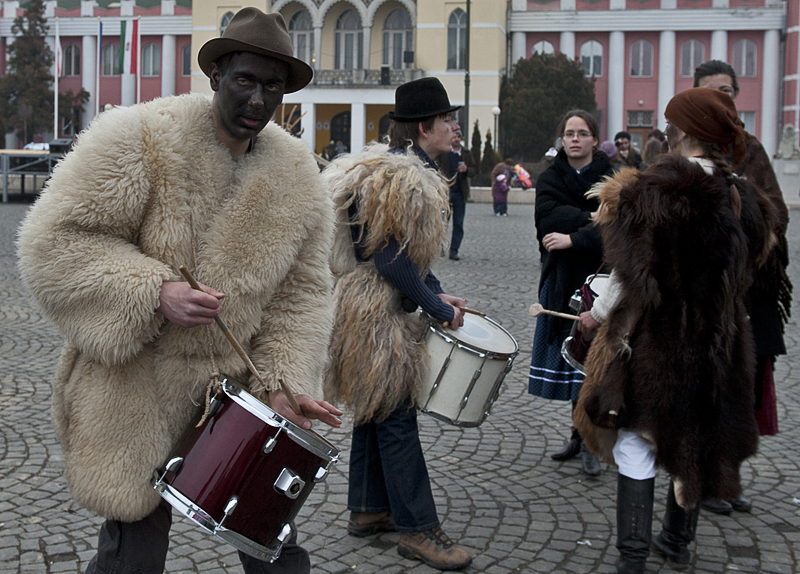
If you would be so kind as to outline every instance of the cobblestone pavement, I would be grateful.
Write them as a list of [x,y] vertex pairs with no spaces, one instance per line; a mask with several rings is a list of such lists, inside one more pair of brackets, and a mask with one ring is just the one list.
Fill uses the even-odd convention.
[[[466,297],[471,307],[485,312],[514,334],[522,349],[488,420],[478,429],[460,429],[420,416],[421,433],[444,530],[476,555],[468,573],[566,572],[570,573],[613,572],[617,551],[614,547],[616,474],[608,469],[597,479],[586,478],[577,459],[559,465],[547,456],[563,444],[569,429],[569,404],[542,400],[526,394],[526,383],[534,324],[526,309],[534,301],[539,272],[533,240],[532,205],[512,205],[508,218],[495,218],[487,204],[469,204],[461,262],[441,261],[434,270],[448,291]],[[0,320],[4,326],[0,343],[0,572],[82,572],[93,553],[100,520],[77,507],[71,500],[62,475],[63,456],[48,419],[50,382],[60,345],[60,336],[32,305],[19,282],[13,247],[14,233],[27,205],[0,205]],[[695,572],[772,572],[786,574],[800,571],[800,396],[798,348],[798,303],[787,333],[789,355],[778,360],[776,376],[781,434],[761,440],[760,452],[743,465],[743,485],[755,503],[752,514],[735,513],[728,517],[701,513],[696,544]],[[347,424],[341,430],[318,429],[343,452],[327,481],[317,487],[298,517],[301,543],[311,551],[314,573],[434,573],[429,567],[399,557],[395,549],[399,534],[391,533],[360,540],[346,535],[346,492],[350,431]],[[242,572],[235,552],[176,514],[166,572]],[[794,215],[790,230],[793,262],[800,262],[800,217]],[[667,478],[661,473],[657,480],[655,524],[659,521],[666,497]],[[647,572],[668,572],[662,558],[650,556]],[[800,266],[790,268],[795,285],[800,286]]]

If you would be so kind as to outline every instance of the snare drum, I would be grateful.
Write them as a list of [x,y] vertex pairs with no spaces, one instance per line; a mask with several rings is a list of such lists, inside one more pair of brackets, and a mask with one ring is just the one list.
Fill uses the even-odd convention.
[[211,400],[208,418],[196,429],[199,416],[161,470],[154,487],[163,498],[179,511],[205,529],[245,553],[262,560],[273,561],[279,556],[283,543],[290,534],[290,523],[295,517],[316,483],[324,479],[339,453],[335,447],[316,433],[302,429],[285,419],[228,379],[222,379],[222,391]]
[[514,359],[518,352],[518,344],[512,335],[492,319],[471,314],[464,314],[464,325],[456,330],[447,329],[425,314],[421,314],[422,319],[427,323],[424,338],[429,356],[429,374],[418,392],[418,401],[421,411],[437,419],[460,427],[477,427],[484,421],[498,395],[505,375],[511,370]]
[[[578,331],[578,322],[574,321],[571,332],[562,345],[561,353],[565,360],[575,369],[585,375],[584,363],[588,355],[590,345],[596,333],[585,334]],[[595,298],[605,293],[610,276],[606,274],[596,274],[588,278],[581,289],[577,290],[570,299],[569,307],[576,315],[591,310]]]

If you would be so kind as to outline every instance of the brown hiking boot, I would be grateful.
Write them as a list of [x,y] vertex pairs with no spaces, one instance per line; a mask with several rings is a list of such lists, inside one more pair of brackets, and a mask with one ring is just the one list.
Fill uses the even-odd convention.
[[463,548],[456,546],[443,530],[438,526],[431,530],[419,533],[402,533],[398,547],[398,553],[405,558],[421,560],[428,565],[439,570],[459,570],[471,564],[472,558]]
[[364,537],[383,532],[391,532],[395,531],[395,525],[392,516],[390,512],[377,513],[351,512],[350,519],[348,525],[348,534],[358,537]]

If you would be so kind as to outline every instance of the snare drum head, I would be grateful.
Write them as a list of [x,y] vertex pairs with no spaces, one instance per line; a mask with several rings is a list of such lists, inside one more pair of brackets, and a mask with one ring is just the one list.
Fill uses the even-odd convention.
[[519,350],[516,341],[504,329],[494,322],[481,316],[465,313],[463,326],[455,330],[447,330],[447,335],[473,347],[499,354],[513,355]]
[[590,284],[587,278],[587,283],[590,287],[595,296],[602,296],[606,291],[609,280],[609,275],[605,274],[599,274],[593,277],[593,280],[590,276],[591,281]]

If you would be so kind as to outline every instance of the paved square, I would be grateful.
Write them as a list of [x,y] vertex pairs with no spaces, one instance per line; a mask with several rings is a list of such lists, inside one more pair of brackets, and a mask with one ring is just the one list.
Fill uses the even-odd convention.
[[[522,347],[489,419],[478,429],[461,429],[421,416],[421,435],[444,530],[477,556],[467,573],[507,574],[523,572],[610,573],[618,554],[614,546],[616,474],[607,468],[597,480],[585,477],[577,459],[557,464],[548,455],[563,444],[569,432],[569,405],[527,395],[527,376],[535,322],[526,308],[536,300],[539,271],[531,205],[510,205],[508,218],[495,218],[489,204],[468,204],[460,262],[443,259],[434,269],[447,291],[466,298],[470,307],[485,312],[512,333]],[[0,204],[0,408],[0,573],[82,573],[94,552],[100,520],[77,507],[71,500],[62,475],[63,455],[49,423],[50,382],[61,343],[59,334],[36,309],[20,284],[12,241],[28,205]],[[794,314],[785,334],[790,355],[778,359],[776,371],[780,435],[762,438],[759,453],[743,465],[744,490],[755,502],[752,514],[735,513],[727,518],[702,512],[697,533],[695,573],[764,572],[789,574],[800,571],[800,373],[798,319],[800,315],[800,217],[794,214],[790,227],[790,275],[796,287]],[[396,553],[397,533],[361,539],[346,535],[346,501],[350,427],[346,423],[341,430],[317,429],[342,450],[342,457],[326,481],[317,487],[298,517],[301,543],[311,551],[314,573],[434,573],[432,568],[402,558]],[[166,572],[242,572],[236,553],[176,513]],[[662,472],[657,479],[654,529],[663,511],[667,479]],[[658,556],[650,556],[647,573],[670,571]]]

